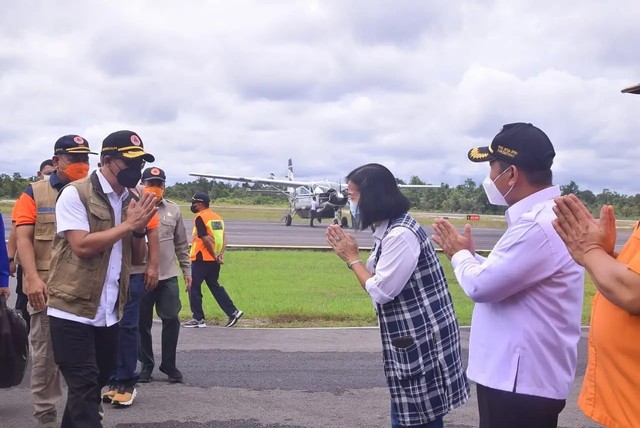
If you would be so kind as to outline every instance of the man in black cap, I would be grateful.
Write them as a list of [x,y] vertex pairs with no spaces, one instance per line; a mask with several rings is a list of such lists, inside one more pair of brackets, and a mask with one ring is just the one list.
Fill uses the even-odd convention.
[[555,153],[552,143],[543,131],[529,123],[513,123],[504,126],[488,147],[473,148],[467,155],[472,162],[489,162],[490,172],[483,184],[490,204],[509,206],[505,214],[508,228],[486,259],[475,253],[469,224],[465,225],[464,234],[459,234],[454,226],[443,218],[435,221],[433,239],[450,259],[457,279],[462,289],[475,303],[471,327],[469,350],[468,378],[476,382],[481,428],[522,427],[541,428],[556,427],[559,414],[564,407],[575,375],[582,309],[584,270],[573,261],[562,241],[552,227],[554,199],[560,195],[560,187],[552,185],[551,167]]
[[196,216],[192,233],[192,241],[190,255],[193,277],[191,286],[187,285],[193,318],[182,325],[183,327],[192,328],[206,328],[205,318],[202,306],[201,282],[204,280],[219,305],[228,317],[225,327],[232,327],[243,316],[243,311],[236,308],[226,291],[218,282],[220,269],[224,261],[224,254],[226,247],[226,237],[223,218],[209,208],[210,200],[209,195],[205,192],[197,191],[192,198],[191,210]]
[[[7,244],[10,266],[10,274],[16,277],[16,298],[15,309],[19,310],[27,325],[27,330],[30,330],[30,315],[27,308],[28,303],[28,299],[26,295],[23,291],[23,270],[19,263],[19,259],[17,256],[16,221],[16,210],[17,200],[12,213],[12,227]],[[48,181],[56,169],[51,158],[42,161],[37,172],[37,181]]]
[[158,286],[144,296],[140,308],[139,330],[140,342],[139,359],[142,365],[139,381],[144,383],[151,381],[155,362],[153,353],[151,332],[154,306],[162,322],[161,345],[161,361],[159,370],[167,375],[170,382],[182,382],[183,376],[176,366],[176,351],[180,327],[179,315],[181,304],[179,296],[178,275],[181,271],[188,289],[191,283],[191,264],[189,258],[189,246],[185,227],[180,207],[164,197],[166,175],[162,169],[154,167],[144,169],[142,176],[143,191],[155,194],[158,199],[158,214],[160,219],[159,234],[161,236],[159,262],[160,269]]
[[101,427],[99,411],[102,388],[115,368],[118,337],[118,323],[128,296],[129,271],[132,263],[142,263],[146,253],[146,226],[157,210],[155,196],[144,193],[137,202],[127,189],[135,186],[139,180],[144,162],[154,162],[154,157],[145,151],[140,137],[132,131],[118,131],[107,136],[103,142],[101,156],[101,167],[85,178],[73,182],[60,192],[55,208],[56,234],[54,238],[48,284],[48,311],[54,356],[68,387],[68,396],[61,427]]
[[57,415],[56,406],[62,394],[59,370],[54,361],[49,322],[47,314],[47,283],[51,258],[51,245],[56,233],[55,224],[55,208],[56,198],[63,186],[72,181],[86,177],[89,169],[89,154],[98,154],[90,151],[88,141],[79,135],[66,135],[56,140],[52,162],[56,172],[48,179],[29,184],[15,204],[14,210],[16,245],[23,273],[23,290],[28,299],[28,310],[30,314],[30,332],[29,337],[32,356],[31,387],[34,406],[34,416],[40,425],[56,426]]

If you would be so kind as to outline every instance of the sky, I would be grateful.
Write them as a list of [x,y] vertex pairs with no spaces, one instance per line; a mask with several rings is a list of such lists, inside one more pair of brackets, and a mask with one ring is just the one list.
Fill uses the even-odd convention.
[[469,148],[488,145],[505,123],[530,122],[548,133],[557,153],[553,167],[555,184],[577,183],[582,190],[640,193],[638,127],[640,95],[621,94],[621,89],[640,82],[640,1],[569,0],[552,2],[535,0],[457,1],[442,0],[202,1],[3,0],[0,18],[0,121],[1,173],[33,176],[40,162],[52,154],[55,141],[64,134],[82,134],[96,150],[110,132],[127,129],[137,132],[168,178],[168,183],[191,181],[190,172],[284,178],[289,157],[297,180],[342,180],[354,167],[377,161],[407,182],[413,175],[428,183],[459,185],[469,177],[480,183],[489,170],[487,164],[473,164],[466,158]]

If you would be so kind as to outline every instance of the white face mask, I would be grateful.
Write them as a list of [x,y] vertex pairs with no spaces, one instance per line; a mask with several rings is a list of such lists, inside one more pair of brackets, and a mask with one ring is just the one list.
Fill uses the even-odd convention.
[[491,180],[490,174],[487,175],[482,184],[483,188],[488,199],[490,204],[494,205],[503,206],[509,206],[505,198],[512,190],[514,186],[512,185],[505,195],[501,194],[495,183],[502,175],[511,168],[508,168],[497,176],[495,180]]
[[50,179],[51,175],[52,174],[43,174],[42,176],[42,180],[45,181]]

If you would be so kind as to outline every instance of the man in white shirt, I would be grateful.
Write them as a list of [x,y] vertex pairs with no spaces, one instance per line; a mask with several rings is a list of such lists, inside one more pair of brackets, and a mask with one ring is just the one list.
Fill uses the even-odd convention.
[[[310,208],[310,216],[309,214],[310,220],[310,227],[314,227],[314,219],[316,219],[317,215],[317,211],[318,203],[315,195],[314,197],[313,195]],[[320,219],[317,220],[320,222]]]
[[475,253],[470,225],[465,225],[464,233],[460,235],[452,224],[443,219],[436,219],[433,238],[451,260],[457,280],[466,294],[476,303],[472,317],[467,376],[476,383],[481,428],[520,427],[556,427],[558,416],[564,407],[575,375],[584,285],[584,270],[574,262],[552,226],[554,199],[560,195],[559,187],[552,185],[551,167],[555,153],[552,143],[543,131],[528,123],[512,123],[504,126],[489,146],[471,149],[467,155],[472,162],[489,162],[490,172],[482,184],[491,204],[510,206],[505,213],[508,228],[486,259]]
[[54,238],[49,279],[47,284],[49,303],[47,313],[50,319],[51,338],[55,360],[68,385],[68,396],[61,427],[77,427],[88,428],[101,427],[99,412],[100,391],[115,368],[118,333],[118,320],[122,315],[127,298],[130,266],[144,260],[146,249],[145,237],[146,225],[157,210],[155,195],[144,194],[136,202],[127,189],[135,186],[139,180],[144,162],[154,162],[154,157],[144,151],[140,136],[130,131],[119,131],[109,135],[103,142],[101,153],[101,167],[86,178],[72,182],[60,192],[55,209],[57,234]]

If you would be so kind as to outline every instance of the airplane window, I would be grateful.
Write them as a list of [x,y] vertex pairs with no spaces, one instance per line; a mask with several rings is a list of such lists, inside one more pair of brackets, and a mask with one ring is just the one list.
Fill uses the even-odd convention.
[[305,187],[298,187],[296,190],[296,194],[300,196],[306,196],[311,195],[311,192]]

